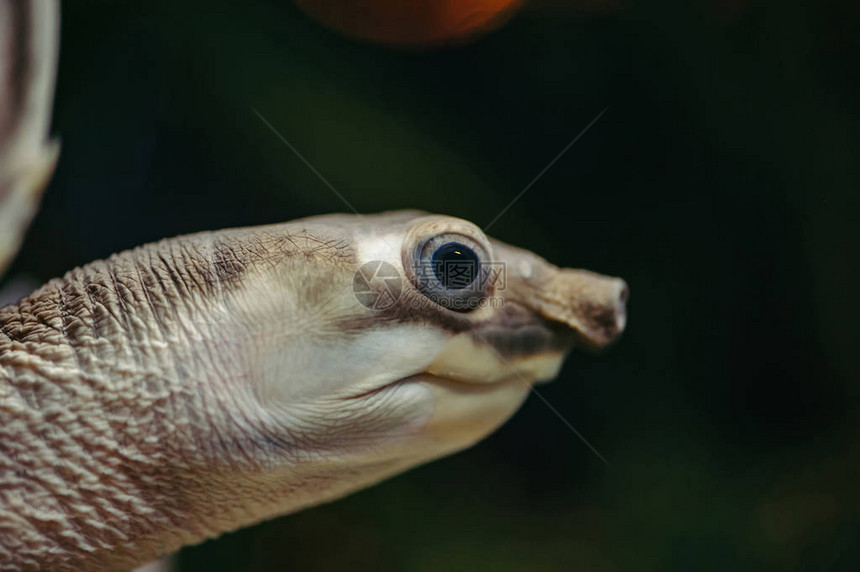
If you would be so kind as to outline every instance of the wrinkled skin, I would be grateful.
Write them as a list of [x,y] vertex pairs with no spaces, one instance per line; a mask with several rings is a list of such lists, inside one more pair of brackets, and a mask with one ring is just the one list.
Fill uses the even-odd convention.
[[[0,312],[0,559],[14,569],[94,570],[127,568],[220,533],[338,497],[406,469],[473,444],[512,415],[530,391],[530,383],[554,377],[565,352],[575,344],[599,348],[614,339],[624,326],[624,282],[583,271],[558,269],[533,254],[487,239],[477,227],[460,219],[407,211],[373,216],[332,215],[271,226],[203,233],[150,244],[74,270]],[[410,273],[417,245],[439,236],[471,241],[490,261],[506,263],[505,287],[488,285],[484,295],[502,302],[458,313],[425,297]],[[386,261],[400,273],[402,293],[393,305],[378,310],[361,305],[352,289],[357,268],[376,259]]]

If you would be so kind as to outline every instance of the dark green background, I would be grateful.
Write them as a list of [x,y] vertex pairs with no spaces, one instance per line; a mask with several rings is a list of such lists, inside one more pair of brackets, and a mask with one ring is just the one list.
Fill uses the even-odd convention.
[[306,19],[286,0],[216,6],[213,2],[66,2],[54,129],[64,144],[60,165],[12,274],[45,280],[81,263],[157,238],[204,229],[275,222],[312,214],[348,210],[251,111],[253,105],[361,212],[410,207],[457,215],[485,225],[607,105],[609,111],[491,230],[497,238],[534,250],[556,263],[624,276],[632,288],[628,334],[604,356],[574,355],[543,394],[611,463],[604,464],[539,400],[532,398],[507,425],[478,446],[332,504],[272,521],[181,552],[183,570],[595,570],[599,571],[856,570],[860,563],[860,423],[858,419],[858,197],[860,186],[860,79],[858,4],[852,0],[796,3],[737,0],[634,2],[599,13],[525,12],[501,30],[469,45],[433,52],[399,52],[348,41]]

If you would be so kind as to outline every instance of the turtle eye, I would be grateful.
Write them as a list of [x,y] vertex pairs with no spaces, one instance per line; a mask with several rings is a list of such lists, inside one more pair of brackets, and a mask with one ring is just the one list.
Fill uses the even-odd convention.
[[486,250],[475,240],[467,236],[454,233],[443,233],[423,241],[417,245],[413,255],[413,270],[411,274],[416,287],[427,297],[437,304],[454,311],[465,313],[477,308],[486,295],[484,282],[481,278],[483,265],[488,261]]

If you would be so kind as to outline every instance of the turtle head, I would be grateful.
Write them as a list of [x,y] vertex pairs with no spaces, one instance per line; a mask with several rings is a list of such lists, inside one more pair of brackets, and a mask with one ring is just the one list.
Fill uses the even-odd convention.
[[516,411],[534,384],[555,378],[569,349],[600,350],[615,340],[624,329],[627,286],[622,280],[582,270],[558,268],[532,253],[489,238],[475,225],[459,218],[408,211],[372,215],[328,215],[267,228],[262,234],[270,252],[285,247],[291,252],[263,265],[262,279],[247,282],[237,305],[258,331],[252,380],[260,404],[283,418],[291,435],[312,446],[313,470],[343,471],[344,479],[371,480],[469,446],[493,431]]

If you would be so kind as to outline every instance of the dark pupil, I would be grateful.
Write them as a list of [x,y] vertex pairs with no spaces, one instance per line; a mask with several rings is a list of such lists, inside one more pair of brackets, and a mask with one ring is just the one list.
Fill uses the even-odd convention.
[[462,244],[455,242],[451,242],[438,247],[432,256],[433,270],[438,280],[447,289],[460,289],[465,288],[473,282],[478,274],[479,258],[473,250]]

